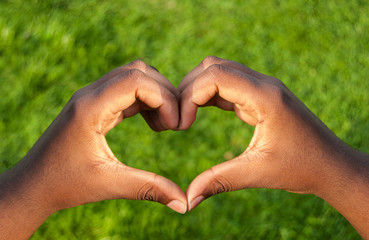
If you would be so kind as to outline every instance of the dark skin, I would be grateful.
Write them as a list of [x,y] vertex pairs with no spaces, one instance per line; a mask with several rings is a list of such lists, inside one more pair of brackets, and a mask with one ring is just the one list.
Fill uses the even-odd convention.
[[107,143],[105,137],[106,133],[123,120],[140,112],[154,131],[160,131],[177,128],[179,112],[178,105],[179,94],[175,87],[162,75],[141,61],[136,61],[112,71],[97,81],[77,91],[66,105],[62,111],[20,163],[0,176],[0,187],[1,191],[0,200],[0,239],[28,239],[48,216],[59,210],[69,208],[91,202],[95,202],[107,199],[132,199],[157,201],[181,213],[185,213],[187,208],[187,200],[183,191],[173,182],[161,176],[124,165],[114,156]]
[[338,210],[354,227],[364,239],[369,239],[369,208],[367,203],[369,199],[369,156],[350,147],[338,138],[278,79],[257,72],[236,62],[212,57],[208,57],[185,77],[178,87],[181,97],[181,121],[179,129],[186,130],[195,120],[197,107],[212,105],[222,109],[234,111],[240,120],[255,127],[254,135],[249,145],[241,155],[233,159],[215,166],[196,177],[189,186],[186,192],[190,210],[196,207],[200,202],[209,197],[220,192],[231,191],[248,188],[259,188],[282,189],[292,192],[306,194],[314,194],[322,198]]
[[[20,163],[0,176],[0,239],[27,239],[53,212],[87,203],[110,199],[132,199],[157,201],[181,213],[194,209],[203,200],[217,193],[247,188],[263,188],[282,189],[293,192],[315,194],[328,202],[347,218],[364,239],[369,239],[369,209],[366,203],[369,198],[369,155],[352,149],[335,136],[303,103],[296,98],[280,80],[254,71],[238,63],[214,57],[208,57],[188,74],[176,89],[165,77],[142,61],[136,61],[114,70],[88,86],[77,91],[62,111]],[[254,137],[244,152],[234,159],[215,166],[197,176],[189,186],[185,194],[175,183],[161,176],[124,165],[113,154],[105,140],[106,133],[123,120],[140,113],[153,130],[185,130],[195,122],[197,107],[210,105],[235,112],[239,119],[255,127]]]

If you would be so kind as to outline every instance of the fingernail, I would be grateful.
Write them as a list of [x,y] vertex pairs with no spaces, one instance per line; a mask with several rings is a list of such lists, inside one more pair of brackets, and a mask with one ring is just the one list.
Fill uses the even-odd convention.
[[177,127],[174,129],[178,131],[181,130],[180,127],[182,124],[182,120],[179,116],[179,119]]
[[204,200],[205,200],[205,197],[204,197],[200,195],[201,196],[196,197],[195,199],[190,202],[189,207],[189,211],[196,207],[198,205]]
[[158,72],[159,72],[159,70],[153,66],[151,64],[150,66],[151,68]]
[[185,204],[178,200],[173,200],[166,205],[167,206],[173,210],[177,212],[182,214],[186,213],[187,207]]

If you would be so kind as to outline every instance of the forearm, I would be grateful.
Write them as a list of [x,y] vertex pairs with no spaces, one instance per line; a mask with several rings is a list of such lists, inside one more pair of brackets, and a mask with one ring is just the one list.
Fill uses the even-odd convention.
[[[53,212],[48,201],[47,191],[40,182],[43,179],[36,179],[38,174],[29,169],[26,168],[26,162],[23,161],[15,167],[0,175],[0,239],[28,239],[36,230]],[[24,170],[30,170],[30,172]]]
[[340,164],[334,168],[332,176],[325,186],[325,191],[319,195],[341,213],[352,225],[364,239],[369,239],[369,209],[368,205],[369,199],[369,155],[355,150],[348,147],[341,156],[336,156],[341,164]]

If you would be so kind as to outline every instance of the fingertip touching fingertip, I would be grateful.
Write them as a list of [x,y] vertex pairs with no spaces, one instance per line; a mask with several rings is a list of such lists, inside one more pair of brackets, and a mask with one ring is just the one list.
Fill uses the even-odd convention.
[[185,204],[182,202],[178,200],[173,200],[166,205],[166,206],[179,213],[183,214],[187,212],[187,204]]
[[190,211],[195,208],[203,201],[206,199],[204,196],[201,195],[193,199],[191,200],[193,201],[189,201],[188,206],[189,204],[188,208],[188,211]]
[[181,118],[180,117],[177,127],[174,129],[178,131],[185,130],[185,128],[183,128],[183,122]]
[[181,131],[186,130],[190,128],[194,121],[183,120],[182,117],[179,121],[179,123],[176,129],[176,130],[180,130]]

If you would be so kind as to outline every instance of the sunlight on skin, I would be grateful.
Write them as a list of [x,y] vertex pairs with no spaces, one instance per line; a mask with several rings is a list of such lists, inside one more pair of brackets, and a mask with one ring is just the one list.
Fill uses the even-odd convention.
[[[351,148],[334,135],[280,80],[257,72],[236,62],[208,56],[200,65],[187,74],[177,89],[155,69],[140,61],[135,61],[110,72],[97,81],[77,91],[54,121],[20,163],[0,176],[1,195],[0,200],[0,239],[28,239],[48,216],[59,210],[108,199],[129,199],[157,201],[180,213],[192,210],[206,198],[219,193],[248,188],[261,188],[282,189],[293,192],[314,194],[324,199],[344,215],[365,239],[369,238],[369,209],[366,203],[369,196],[368,178],[369,166],[368,155]],[[188,187],[186,194],[173,182],[161,176],[125,165],[116,158],[106,142],[105,135],[124,119],[140,113],[154,131],[175,130],[186,130],[194,123],[198,107],[214,105],[224,110],[234,110],[239,119],[255,127],[254,135],[248,147],[240,156],[215,166],[197,176]]]
[[240,156],[215,166],[197,176],[189,186],[186,192],[190,211],[204,200],[213,195],[224,192],[248,188],[261,188],[282,189],[292,192],[306,194],[314,194],[324,199],[344,215],[364,238],[369,238],[369,209],[366,202],[369,197],[368,177],[369,167],[369,156],[350,147],[338,138],[278,79],[257,72],[236,62],[213,57],[208,57],[186,76],[178,87],[181,94],[181,119],[179,129],[185,130],[195,121],[197,108],[203,106],[213,105],[225,110],[234,110],[238,117],[247,124],[255,126],[254,135],[248,147]]
[[95,202],[107,199],[131,199],[155,201],[166,205],[179,213],[185,213],[187,209],[187,200],[183,191],[172,181],[156,174],[129,167],[123,164],[114,156],[105,139],[105,134],[125,118],[142,112],[149,126],[157,132],[178,127],[179,116],[178,103],[179,95],[175,87],[163,76],[141,61],[136,61],[112,71],[97,81],[75,93],[63,110],[20,163],[0,176],[0,187],[2,194],[0,200],[0,239],[20,239],[29,238],[48,216],[59,210],[69,208],[91,202]]

